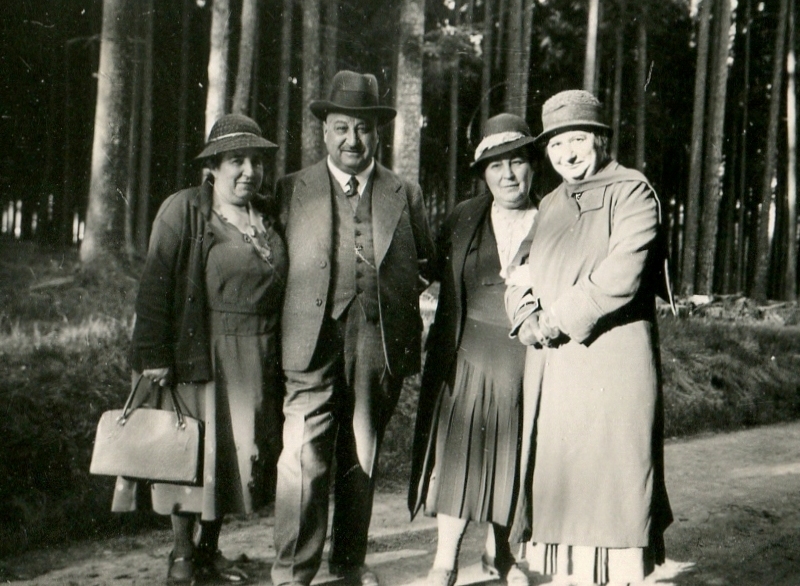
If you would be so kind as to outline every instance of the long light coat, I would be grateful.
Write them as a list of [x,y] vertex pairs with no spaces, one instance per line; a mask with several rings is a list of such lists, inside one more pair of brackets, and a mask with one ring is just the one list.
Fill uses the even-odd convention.
[[[657,328],[654,299],[662,254],[659,248],[660,207],[655,193],[643,175],[612,162],[597,174],[577,185],[562,184],[542,200],[529,258],[531,293],[569,339],[554,348],[528,349],[525,377],[525,413],[523,436],[523,462],[534,468],[521,471],[533,500],[521,499],[513,537],[521,540],[527,537],[527,525],[532,521],[532,540],[536,542],[616,548],[653,546],[663,553],[662,533],[672,519],[663,479],[663,412]],[[509,288],[507,299],[513,320],[522,288]]]
[[[420,186],[403,180],[377,162],[372,181],[372,224],[375,259],[378,276],[378,290],[383,347],[387,367],[394,376],[405,376],[418,372],[420,365],[420,342],[422,326],[419,310],[419,295],[426,285],[434,252],[434,245],[426,219]],[[303,371],[308,368],[317,345],[331,285],[331,266],[334,261],[334,213],[330,179],[326,158],[317,164],[281,179],[275,190],[281,209],[280,218],[284,231],[290,258],[282,321],[282,345],[283,369]]]

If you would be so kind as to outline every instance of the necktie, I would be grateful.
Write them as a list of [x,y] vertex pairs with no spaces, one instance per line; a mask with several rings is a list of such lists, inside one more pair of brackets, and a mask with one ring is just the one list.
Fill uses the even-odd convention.
[[358,205],[358,187],[359,183],[355,175],[351,175],[349,180],[346,186],[347,188],[345,192],[349,202],[354,211]]

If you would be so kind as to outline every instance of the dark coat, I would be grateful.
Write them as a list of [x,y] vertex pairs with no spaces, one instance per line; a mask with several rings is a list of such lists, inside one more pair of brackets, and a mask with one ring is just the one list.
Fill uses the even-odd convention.
[[[440,281],[440,290],[435,318],[426,343],[427,354],[422,378],[414,438],[411,474],[408,497],[408,507],[413,518],[425,501],[428,487],[428,479],[433,463],[428,461],[431,453],[430,442],[436,428],[433,419],[435,415],[437,399],[446,378],[451,374],[461,339],[466,316],[466,294],[463,284],[463,274],[465,262],[480,227],[489,213],[493,199],[490,194],[486,193],[463,202],[456,207],[442,226],[437,243],[438,254],[434,278]],[[521,245],[513,264],[522,264],[530,247],[530,239],[526,239]]]
[[[202,185],[177,192],[166,199],[161,206],[154,221],[145,265],[140,282],[135,306],[136,316],[130,351],[130,363],[133,369],[140,372],[146,369],[171,367],[174,383],[203,382],[214,378],[211,361],[207,295],[205,285],[205,265],[208,252],[214,240],[214,232],[207,228],[213,201],[213,186],[205,181]],[[263,213],[268,212],[263,202],[257,201],[253,204]]]
[[[420,365],[420,340],[422,325],[419,310],[419,296],[430,276],[430,262],[434,255],[434,245],[427,223],[420,186],[404,180],[376,162],[372,188],[373,241],[377,271],[379,306],[385,359],[390,372],[395,376],[404,376],[418,372]],[[331,287],[331,268],[335,252],[333,228],[333,197],[326,160],[283,178],[277,183],[276,194],[281,207],[280,222],[284,228],[289,256],[289,265],[282,323],[282,343],[283,369],[303,371],[308,368],[317,345]]]

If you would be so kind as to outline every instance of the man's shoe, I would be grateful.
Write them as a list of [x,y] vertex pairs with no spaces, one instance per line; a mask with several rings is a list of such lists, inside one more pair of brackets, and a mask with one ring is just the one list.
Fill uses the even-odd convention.
[[381,586],[376,573],[365,564],[358,566],[352,566],[333,563],[329,563],[329,574],[342,578],[349,584],[356,586]]

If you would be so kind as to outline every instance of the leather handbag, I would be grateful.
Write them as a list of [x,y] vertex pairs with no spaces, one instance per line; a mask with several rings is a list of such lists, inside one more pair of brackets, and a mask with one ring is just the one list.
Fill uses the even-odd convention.
[[140,375],[122,410],[110,410],[103,413],[97,427],[90,469],[90,474],[120,476],[157,482],[197,485],[202,481],[203,421],[183,414],[175,388],[169,388],[174,409],[171,411],[144,406],[132,407],[135,395],[143,377]]

